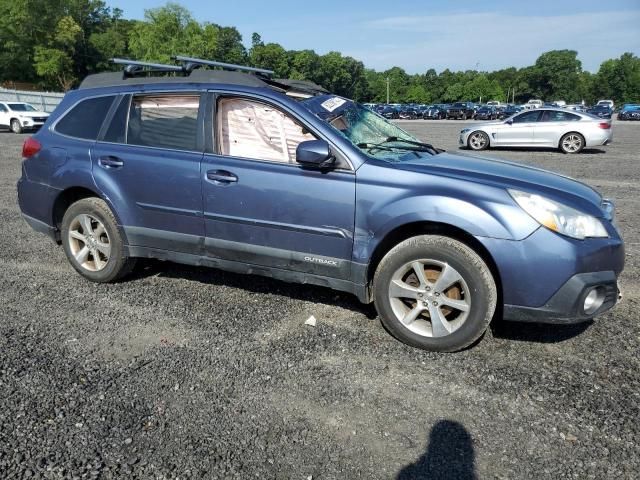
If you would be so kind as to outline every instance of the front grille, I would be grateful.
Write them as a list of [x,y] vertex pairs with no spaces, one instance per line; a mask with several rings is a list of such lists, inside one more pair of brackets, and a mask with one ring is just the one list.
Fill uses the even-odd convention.
[[48,117],[33,117],[33,121],[38,122],[45,122],[47,118]]

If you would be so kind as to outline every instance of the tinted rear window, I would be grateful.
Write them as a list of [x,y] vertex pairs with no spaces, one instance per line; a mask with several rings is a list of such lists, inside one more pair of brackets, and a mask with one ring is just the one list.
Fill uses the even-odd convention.
[[84,139],[95,140],[97,136],[108,111],[113,101],[114,96],[106,96],[83,100],[70,110],[56,125],[55,130],[59,133],[69,136]]

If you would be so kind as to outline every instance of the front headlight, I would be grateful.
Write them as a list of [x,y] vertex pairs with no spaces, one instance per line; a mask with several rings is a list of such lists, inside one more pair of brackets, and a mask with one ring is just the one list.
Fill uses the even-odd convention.
[[508,189],[510,194],[520,207],[542,225],[551,230],[576,239],[583,239],[589,237],[608,237],[608,233],[599,219],[557,202],[536,194]]

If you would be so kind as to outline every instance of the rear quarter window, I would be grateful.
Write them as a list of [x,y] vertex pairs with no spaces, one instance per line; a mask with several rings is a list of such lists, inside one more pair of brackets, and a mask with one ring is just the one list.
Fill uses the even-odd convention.
[[79,102],[58,121],[55,127],[55,131],[63,135],[82,139],[93,140],[97,139],[99,131],[113,101],[116,96],[103,96],[99,97],[86,99]]

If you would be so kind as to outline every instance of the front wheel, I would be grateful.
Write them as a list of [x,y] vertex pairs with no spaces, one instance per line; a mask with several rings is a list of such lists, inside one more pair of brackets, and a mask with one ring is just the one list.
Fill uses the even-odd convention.
[[578,133],[572,132],[566,134],[561,138],[560,143],[560,150],[564,153],[570,154],[579,153],[583,149],[585,144],[585,140],[583,136]]
[[484,132],[480,131],[475,131],[470,134],[468,138],[467,145],[469,149],[478,151],[483,150],[489,147],[489,143],[490,143],[488,135]]
[[19,134],[22,133],[23,129],[19,121],[20,120],[14,119],[10,121],[10,127],[13,133]]
[[64,214],[61,227],[61,239],[65,253],[69,261],[76,271],[89,280],[100,283],[112,282],[122,277],[131,271],[135,264],[135,259],[129,258],[126,254],[123,238],[114,215],[104,201],[98,198],[84,198],[71,205]]
[[374,278],[374,302],[383,324],[392,335],[406,344],[426,350],[448,352],[460,350],[470,345],[482,336],[490,322],[496,309],[497,289],[491,272],[481,257],[465,244],[451,238],[440,236],[422,235],[405,240],[392,249],[383,259],[377,269]]

